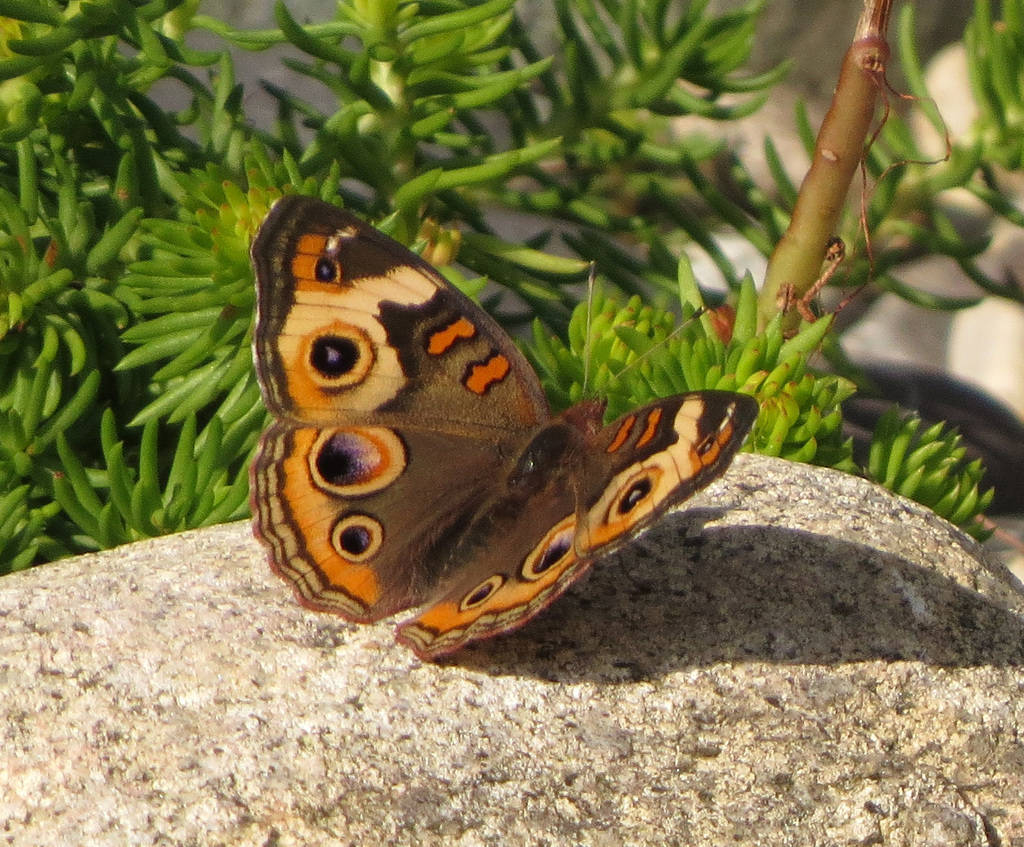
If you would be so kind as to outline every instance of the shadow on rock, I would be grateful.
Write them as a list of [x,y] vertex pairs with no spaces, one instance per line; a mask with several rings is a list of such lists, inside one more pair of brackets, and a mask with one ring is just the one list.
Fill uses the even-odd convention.
[[[927,566],[863,545],[798,530],[761,526],[701,528],[714,513],[692,511],[661,524],[624,551],[598,561],[592,573],[546,611],[516,632],[468,647],[445,662],[493,674],[524,674],[557,681],[631,682],[657,678],[669,672],[703,667],[722,662],[758,662],[835,665],[876,660],[889,661],[912,660],[943,667],[1024,666],[1024,617],[1007,605],[1024,606],[1008,575],[990,574],[992,599]],[[651,551],[672,545],[680,552],[674,561]]]

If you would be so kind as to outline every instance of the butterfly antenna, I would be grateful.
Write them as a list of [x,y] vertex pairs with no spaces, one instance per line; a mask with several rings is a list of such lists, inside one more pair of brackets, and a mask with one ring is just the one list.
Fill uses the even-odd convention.
[[593,316],[594,294],[596,270],[596,262],[591,261],[588,278],[587,301],[587,314],[583,353],[584,357],[584,369],[582,391],[583,398],[587,396],[587,390],[589,382],[589,373],[591,357],[591,351]]
[[706,306],[699,306],[693,314],[682,320],[662,339],[653,343],[650,348],[638,354],[636,358],[615,375],[615,379],[620,379],[626,374],[640,365],[652,354],[660,348],[666,345],[675,338],[683,333],[692,322],[697,320],[709,311]]

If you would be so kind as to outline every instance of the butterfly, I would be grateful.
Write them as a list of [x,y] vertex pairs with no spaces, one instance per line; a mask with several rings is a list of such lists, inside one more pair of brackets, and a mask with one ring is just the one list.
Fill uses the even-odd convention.
[[273,420],[262,436],[251,470],[251,500],[255,534],[267,546],[272,569],[290,582],[301,604],[364,624],[413,608],[419,612],[397,628],[397,638],[426,660],[522,625],[552,602],[598,558],[634,538],[673,505],[686,499],[724,472],[758,416],[753,398],[729,392],[704,391],[665,397],[604,425],[605,402],[592,398],[553,416],[532,367],[498,324],[419,256],[338,207],[307,196],[285,196],[274,204],[250,245],[258,295],[253,353],[259,385]]

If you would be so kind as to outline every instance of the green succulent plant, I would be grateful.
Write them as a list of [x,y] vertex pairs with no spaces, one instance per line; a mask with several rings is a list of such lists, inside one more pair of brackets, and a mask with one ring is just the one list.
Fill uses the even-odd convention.
[[[754,1],[717,15],[700,3],[551,0],[554,52],[543,47],[513,2],[341,0],[330,20],[302,25],[278,2],[275,29],[248,32],[199,13],[197,2],[0,0],[0,573],[125,541],[246,516],[247,466],[266,416],[251,367],[252,283],[247,244],[271,202],[285,192],[300,192],[340,202],[416,250],[429,246],[447,278],[474,294],[513,332],[533,325],[526,348],[556,406],[591,392],[608,396],[610,415],[665,392],[717,387],[754,394],[763,408],[748,449],[854,471],[840,411],[854,383],[810,365],[819,348],[845,373],[828,318],[789,331],[780,320],[759,323],[755,287],[720,247],[718,232],[731,227],[767,256],[784,233],[795,196],[769,143],[778,192],[764,194],[722,142],[681,134],[673,120],[690,114],[725,121],[755,112],[786,69],[756,75],[745,70],[761,4]],[[981,244],[957,244],[932,196],[951,185],[966,185],[1010,221],[1019,219],[994,182],[975,178],[990,163],[1013,164],[1012,125],[998,110],[1020,94],[1005,82],[1017,72],[1006,45],[1020,38],[1020,1],[1013,0],[999,30],[982,2],[969,37],[982,46],[972,71],[986,94],[985,133],[936,172],[913,164],[895,170],[871,200],[867,222],[880,234],[874,276],[887,291],[946,309],[965,303],[930,302],[892,280],[887,271],[913,247],[951,255],[968,269]],[[915,433],[917,448],[898,451],[906,433],[883,427],[876,437],[888,471],[875,477],[901,490],[926,493],[943,513],[972,529],[984,504],[974,469],[944,479],[934,469],[960,467],[940,433]],[[286,44],[293,49],[284,64],[321,93],[325,108],[267,83],[275,114],[253,121],[228,48],[260,51]],[[912,152],[896,121],[887,124],[865,161],[875,175]],[[711,257],[729,292],[713,296],[697,284],[680,254],[686,245]],[[524,240],[504,238],[492,212],[530,215],[536,234]],[[580,306],[580,287],[593,263],[606,287]],[[912,84],[919,79],[905,18],[899,40]],[[222,41],[222,49],[193,50],[185,36],[200,29]],[[859,255],[839,283],[860,286],[870,271]],[[1007,286],[977,275],[982,292],[1012,296]],[[707,176],[713,163],[729,175],[730,191]],[[722,296],[732,301],[735,320],[716,319]],[[905,225],[907,207],[925,210]],[[175,108],[157,103],[170,92]]]

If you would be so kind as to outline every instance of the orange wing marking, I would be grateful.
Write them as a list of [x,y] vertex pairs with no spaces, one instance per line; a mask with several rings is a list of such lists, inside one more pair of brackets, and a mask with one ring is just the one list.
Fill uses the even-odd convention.
[[510,362],[505,356],[499,353],[493,353],[489,358],[482,362],[470,364],[462,382],[469,391],[481,396],[487,393],[493,385],[502,381],[510,371]]
[[636,422],[636,417],[630,414],[622,423],[613,440],[606,449],[606,453],[612,454],[619,450],[629,437]]
[[636,448],[641,448],[655,436],[660,421],[662,416],[662,408],[654,408],[651,412],[647,419],[646,429],[637,442]]
[[432,355],[440,355],[446,352],[460,339],[472,339],[476,334],[476,326],[464,317],[460,317],[446,327],[431,334],[428,341],[427,352]]
[[321,285],[316,278],[316,264],[324,252],[327,242],[326,236],[318,234],[302,235],[297,241],[291,269],[299,287],[315,287]]

